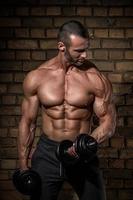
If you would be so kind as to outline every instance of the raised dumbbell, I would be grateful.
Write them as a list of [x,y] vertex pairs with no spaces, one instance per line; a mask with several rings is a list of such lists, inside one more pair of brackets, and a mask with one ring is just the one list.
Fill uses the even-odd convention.
[[30,195],[30,196],[34,194],[40,190],[41,186],[41,179],[38,173],[32,170],[31,169],[22,171],[19,169],[15,171],[13,175],[13,181],[14,185],[19,192],[25,195]]
[[[69,140],[65,140],[61,142],[57,148],[57,152],[56,153],[59,160],[63,163],[67,165],[71,165],[75,164],[81,160],[84,160],[91,161],[92,159],[96,154],[98,146],[97,142],[94,138],[87,134],[83,134],[85,133],[78,135],[75,141],[73,142]],[[71,155],[69,149],[73,147],[74,148],[75,154],[76,155]]]
[[98,144],[96,140],[91,136],[87,134],[81,134],[79,135],[78,135],[75,141],[75,150],[80,157],[81,160],[86,160],[91,161],[94,156],[96,155],[98,148]]

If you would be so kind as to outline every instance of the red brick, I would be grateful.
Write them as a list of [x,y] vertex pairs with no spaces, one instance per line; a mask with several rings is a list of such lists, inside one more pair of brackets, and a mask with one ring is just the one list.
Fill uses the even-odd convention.
[[98,50],[94,50],[94,59],[95,59],[98,60],[96,59],[101,60],[107,60],[108,58],[108,52],[105,50],[100,50],[102,49]]
[[12,105],[16,103],[16,96],[10,95],[5,95],[7,96],[2,96],[2,101],[3,105]]
[[4,169],[15,169],[16,167],[16,160],[10,159],[3,159],[1,163],[1,168]]
[[34,38],[45,38],[46,37],[45,34],[44,29],[40,28],[38,28],[34,29],[36,28],[33,29],[32,27],[31,32],[31,37]]
[[58,30],[59,29],[47,29],[46,32],[47,38],[57,38]]
[[16,38],[28,38],[29,36],[29,29],[27,28],[19,28],[15,29],[15,34]]
[[15,128],[11,127],[9,131],[9,136],[13,138],[15,137],[15,139],[18,135],[18,128],[13,127]]
[[21,20],[19,18],[9,17],[11,18],[6,18],[2,17],[4,18],[0,18],[0,27],[20,27],[21,25]]
[[96,16],[101,16],[99,17],[103,16],[107,16],[107,10],[108,12],[107,7],[94,7],[93,11],[93,15]]
[[12,84],[14,85],[10,84],[8,87],[8,92],[14,94],[22,94],[23,92],[22,88],[22,84]]
[[124,29],[110,29],[109,32],[109,37],[112,38],[124,38]]
[[110,74],[112,73],[108,74],[108,77],[111,82],[115,83],[119,83],[123,82],[123,74]]
[[116,180],[118,179],[109,179],[108,183],[107,188],[113,188],[111,189],[116,188],[114,189],[119,188],[123,188],[124,182],[123,180],[118,180],[120,179]]
[[20,108],[17,106],[3,106],[0,110],[0,115],[19,115],[20,113]]
[[5,167],[5,169],[10,169],[15,169],[16,167],[16,166],[13,168],[14,164],[15,165],[15,161],[14,163],[12,159],[18,158],[17,157],[18,155],[17,151],[17,148],[15,147],[9,147],[11,148],[8,147],[6,148],[0,149],[0,153],[2,160],[3,158],[9,160],[10,158],[9,165],[9,166],[6,165],[6,162],[4,166],[3,167],[3,163],[2,165],[1,163],[3,170],[5,165],[6,166],[7,166],[7,168]]
[[122,61],[124,62],[117,62],[116,65],[116,70],[123,71],[133,71],[133,62],[125,61],[126,62]]
[[123,8],[118,8],[114,7],[116,8],[110,8],[109,11],[109,16],[122,16],[123,14]]
[[132,113],[133,106],[122,106],[118,108],[118,113],[117,111],[118,115],[123,116],[133,116],[133,111]]
[[7,51],[2,51],[0,52],[0,56],[1,60],[14,60],[15,58],[15,52],[14,51],[6,50]]
[[127,121],[129,127],[133,127],[133,117],[129,117],[128,116]]
[[113,62],[103,61],[94,61],[96,60],[93,61],[96,66],[97,66],[99,70],[104,71],[113,71],[114,69],[114,63]]
[[126,31],[126,37],[129,38],[133,38],[133,29],[128,29],[124,30]]
[[133,51],[132,50],[129,50],[125,51],[125,59],[133,59]]
[[132,83],[133,81],[133,72],[129,72],[131,73],[125,73],[123,77],[124,82]]
[[25,75],[24,73],[15,73],[14,76],[14,80],[15,82],[19,82],[22,83],[24,81]]
[[91,16],[92,14],[92,9],[89,7],[85,7],[79,6],[81,7],[77,7],[77,15],[82,16]]
[[99,149],[98,154],[100,158],[118,158],[118,153],[117,149],[111,148],[101,148],[103,149]]
[[12,181],[6,180],[2,180],[1,182],[0,180],[1,190],[13,190],[14,189],[14,185],[13,187]]
[[32,51],[31,56],[33,60],[43,60],[43,62],[46,58],[46,54],[45,51]]
[[63,8],[62,12],[64,16],[75,16],[76,14],[76,8],[71,6],[72,7],[63,7]]
[[0,84],[0,93],[3,94],[7,92],[7,85],[5,84]]
[[132,93],[132,89],[131,85],[125,84],[113,84],[113,93],[119,95],[126,94],[124,93],[131,94]]
[[22,70],[22,63],[19,61],[10,61],[6,60],[8,61],[2,61],[0,62],[1,72],[2,70],[7,72],[8,71],[17,71],[15,70],[20,71]]
[[40,43],[40,48],[43,49],[56,49],[57,47],[57,40],[41,40]]
[[16,52],[16,60],[30,60],[30,51],[18,50]]
[[0,137],[7,137],[8,129],[6,128],[0,128]]
[[8,116],[2,116],[0,119],[0,124],[1,128],[5,127],[3,128],[8,127],[15,126],[16,124],[15,117],[11,116],[6,117]]
[[110,139],[111,147],[114,147],[118,149],[120,148],[124,148],[125,144],[124,146],[124,138],[122,137],[113,137]]
[[132,27],[133,22],[133,18],[131,17],[129,18],[120,18],[116,20],[116,25],[115,23],[116,27],[123,28],[127,28]]
[[[91,18],[93,17],[86,17],[85,21],[87,26],[91,28],[98,28],[96,27],[103,28],[108,28],[109,24],[109,23],[106,17],[100,17],[96,19],[94,18],[96,17]],[[115,23],[112,21],[114,21],[112,18],[111,23]]]
[[35,18],[31,17],[32,18],[28,17],[30,18],[24,18],[23,21],[23,26],[25,27],[29,27],[40,28],[38,27],[46,28],[53,27],[52,18],[48,17],[45,16],[44,18],[40,17],[33,17]]
[[1,146],[8,147],[16,146],[16,139],[12,138],[1,138],[0,142]]
[[119,169],[124,168],[124,160],[120,159],[109,159],[109,168],[114,168]]
[[104,48],[108,48],[106,49],[110,48],[108,49],[114,48],[118,49],[119,47],[121,49],[122,48],[126,49],[124,48],[130,48],[130,46],[129,41],[124,40],[120,39],[107,39],[109,40],[105,39],[102,41],[102,47]]
[[8,171],[7,170],[3,171],[5,170],[0,170],[0,180],[8,180]]
[[[61,15],[61,8],[56,6],[52,7],[47,7],[46,10],[46,14],[48,15],[52,15],[56,16]],[[71,9],[70,7],[69,9]]]
[[109,59],[114,60],[120,60],[124,58],[124,52],[120,50],[110,50],[109,53]]
[[114,99],[115,104],[118,105],[125,105],[125,97],[123,96],[115,96]]
[[127,146],[127,148],[133,148],[133,138],[127,138],[126,144]]
[[44,7],[32,7],[31,9],[31,13],[29,13],[33,16],[45,16],[46,14],[46,8]]
[[36,40],[25,40],[22,39],[18,40],[9,40],[8,43],[8,48],[15,49],[37,49],[38,48],[38,44]]
[[30,71],[37,68],[39,66],[40,66],[41,63],[42,65],[42,61],[24,61],[23,64],[23,71]]
[[9,83],[13,81],[13,74],[9,73],[10,74],[5,73],[1,73],[0,76],[0,81],[4,83],[7,83],[5,82]]
[[126,160],[126,168],[131,169],[133,169],[133,159],[129,159],[131,160]]
[[127,148],[129,149],[121,149],[120,154],[120,158],[123,159],[132,159],[133,157],[133,149],[129,148],[131,149]]
[[59,27],[64,23],[70,20],[76,20],[82,22],[80,23],[84,23],[84,18],[82,17],[57,17],[54,19],[54,23],[55,27]]
[[100,44],[100,40],[98,39],[92,40],[94,39],[90,39],[90,41],[89,46],[90,44],[89,48],[91,49],[100,48],[101,47]]
[[94,36],[98,38],[108,38],[108,29],[95,29],[94,32]]

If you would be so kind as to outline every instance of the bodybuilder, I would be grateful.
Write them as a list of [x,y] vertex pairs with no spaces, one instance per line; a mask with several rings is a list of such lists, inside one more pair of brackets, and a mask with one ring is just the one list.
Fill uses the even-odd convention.
[[[58,55],[52,59],[46,62],[36,69],[27,74],[23,86],[25,96],[22,105],[22,117],[19,126],[18,148],[19,150],[20,170],[24,170],[28,169],[28,157],[34,140],[37,116],[39,108],[41,108],[42,120],[42,133],[32,158],[32,168],[38,172],[42,179],[42,190],[40,196],[36,197],[36,200],[56,200],[62,185],[64,181],[68,181],[73,187],[77,193],[80,200],[105,200],[105,194],[100,171],[96,159],[90,163],[80,164],[68,167],[63,166],[56,156],[55,153],[57,145],[62,141],[68,139],[74,141],[79,134],[86,133],[94,137],[99,144],[101,143],[114,134],[116,118],[115,110],[112,98],[112,88],[109,81],[87,58],[87,53],[89,46],[89,38],[88,33],[82,24],[76,21],[69,21],[61,26],[58,35]],[[99,119],[99,126],[95,129],[91,131],[93,112]]]

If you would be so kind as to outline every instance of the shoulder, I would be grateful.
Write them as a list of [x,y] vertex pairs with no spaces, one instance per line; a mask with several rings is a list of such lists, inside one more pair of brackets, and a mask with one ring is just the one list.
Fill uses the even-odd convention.
[[95,94],[100,97],[101,95],[101,97],[104,96],[110,96],[112,93],[112,87],[111,83],[105,74],[104,74],[97,69],[99,68],[93,67],[89,69],[86,72],[88,78],[90,83],[91,83],[92,87],[92,90],[93,88]]

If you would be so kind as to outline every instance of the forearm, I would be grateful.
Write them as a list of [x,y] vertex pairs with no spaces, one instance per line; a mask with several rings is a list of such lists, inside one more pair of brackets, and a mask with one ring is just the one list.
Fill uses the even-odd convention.
[[20,166],[20,168],[24,169],[28,168],[28,159],[31,148],[33,143],[35,132],[35,124],[31,122],[28,121],[28,122],[24,119],[22,118],[19,125],[19,129],[18,144],[18,151]]
[[107,119],[106,121],[100,123],[100,125],[95,129],[94,130],[91,135],[93,137],[97,140],[98,143],[102,143],[103,142],[110,137],[115,133],[116,121],[114,116],[114,119],[110,120]]

